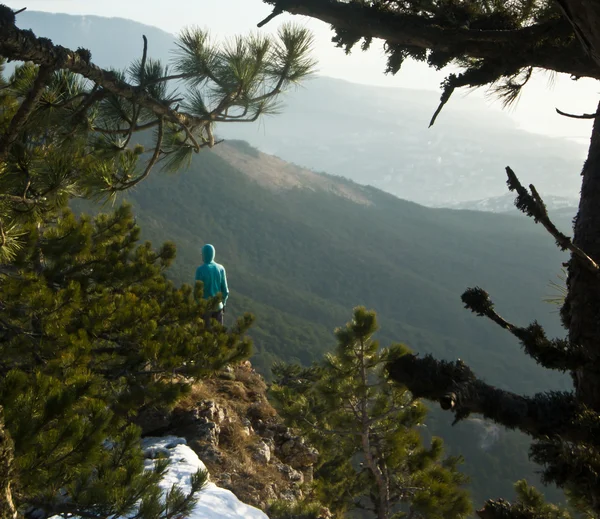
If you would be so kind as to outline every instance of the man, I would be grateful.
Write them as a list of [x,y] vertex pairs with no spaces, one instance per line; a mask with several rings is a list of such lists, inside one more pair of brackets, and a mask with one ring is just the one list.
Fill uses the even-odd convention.
[[214,262],[215,252],[215,248],[209,244],[205,244],[202,249],[202,256],[203,264],[196,269],[195,280],[203,283],[204,290],[203,299],[209,299],[221,294],[222,299],[218,307],[217,311],[207,313],[205,320],[208,327],[211,319],[216,319],[222,326],[224,322],[224,310],[229,292],[227,284],[226,273],[225,268],[221,265]]

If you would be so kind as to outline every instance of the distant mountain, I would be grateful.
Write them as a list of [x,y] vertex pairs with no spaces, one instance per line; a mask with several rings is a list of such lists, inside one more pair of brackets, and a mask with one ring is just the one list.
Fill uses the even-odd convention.
[[[577,212],[579,200],[573,197],[556,196],[543,194],[542,196],[551,217],[563,232],[572,234],[572,221]],[[449,205],[448,207],[455,209],[501,213],[519,216],[525,218],[516,208],[514,204],[516,196],[513,192],[505,195],[478,200],[461,202]]]
[[158,28],[121,18],[109,18],[89,15],[83,16],[39,12],[27,10],[18,15],[17,24],[20,28],[33,30],[36,35],[50,38],[56,43],[74,49],[82,46],[92,51],[92,61],[97,65],[107,68],[123,69],[128,67],[134,59],[141,57],[143,46],[142,35],[146,35],[149,41],[149,56],[165,61],[169,59],[175,36]]
[[[499,196],[506,193],[504,167],[509,164],[526,183],[534,183],[540,191],[557,196],[576,197],[580,186],[579,172],[584,156],[584,147],[572,142],[528,133],[518,129],[508,116],[487,108],[482,100],[455,94],[433,127],[428,130],[428,122],[439,101],[439,92],[366,86],[320,77],[287,94],[281,115],[261,119],[257,124],[223,125],[217,128],[218,134],[229,139],[241,139],[266,152],[304,167],[346,177],[362,184],[373,185],[399,197],[431,206],[446,206],[462,202]],[[141,54],[143,33],[149,37],[149,56],[168,60],[174,36],[158,29],[118,18],[82,17],[31,12],[27,11],[19,15],[19,25],[70,47],[89,47],[95,63],[122,69]]]
[[506,194],[505,166],[510,165],[526,184],[532,183],[543,192],[553,195],[576,197],[580,187],[579,173],[584,158],[583,147],[569,141],[537,135],[518,130],[512,120],[503,114],[487,108],[482,100],[457,96],[450,101],[433,127],[428,128],[428,122],[439,101],[436,92],[364,86],[327,78],[318,78],[287,96],[282,114],[251,126],[222,126],[219,131],[223,136],[243,139],[263,150],[295,163],[321,171],[344,176],[362,184],[370,184],[402,198],[433,206],[446,206],[461,202]]
[[[454,203],[446,206],[455,209],[461,209],[502,213],[510,213],[515,211],[514,203],[516,196],[514,193],[507,193],[503,195],[495,197],[489,197],[484,199],[467,201]],[[574,197],[569,197],[541,194],[549,211],[558,210],[565,210],[572,209],[574,215],[578,204],[578,199]]]

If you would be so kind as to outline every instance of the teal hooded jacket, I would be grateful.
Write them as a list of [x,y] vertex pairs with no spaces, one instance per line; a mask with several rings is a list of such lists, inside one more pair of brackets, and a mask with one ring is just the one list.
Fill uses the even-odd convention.
[[229,294],[225,268],[221,265],[214,262],[215,252],[215,248],[209,244],[205,244],[202,249],[202,256],[203,264],[196,269],[195,280],[203,283],[204,289],[203,298],[208,299],[214,297],[221,292],[222,303],[219,303],[219,309],[224,308]]

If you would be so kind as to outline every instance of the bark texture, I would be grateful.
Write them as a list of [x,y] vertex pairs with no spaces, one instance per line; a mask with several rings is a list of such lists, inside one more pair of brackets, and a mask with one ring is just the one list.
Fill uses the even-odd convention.
[[[596,411],[600,411],[600,348],[598,347],[600,339],[600,276],[582,266],[580,261],[573,257],[569,264],[568,296],[562,314],[569,331],[569,339],[572,344],[579,344],[589,361],[583,366],[572,373],[578,399]],[[578,214],[576,219],[573,243],[598,262],[600,258],[600,117],[596,117],[594,125],[588,155],[582,171],[582,187]]]
[[[600,276],[584,269],[576,258],[572,258],[569,266],[568,295],[563,312],[563,319],[569,331],[570,342],[581,346],[589,358],[589,362],[572,373],[578,400],[600,413]],[[598,262],[600,258],[600,124],[600,103],[595,118],[587,159],[582,170],[582,184],[580,202],[574,232],[573,243]],[[584,49],[595,62],[600,65],[600,2],[593,0],[558,0],[563,12],[572,24]]]
[[600,4],[595,0],[556,0],[566,17],[571,23],[583,48],[590,57],[596,64],[600,65]]

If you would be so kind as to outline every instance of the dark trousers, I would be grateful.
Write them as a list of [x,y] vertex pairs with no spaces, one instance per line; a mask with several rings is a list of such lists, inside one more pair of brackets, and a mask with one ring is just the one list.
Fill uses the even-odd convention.
[[206,314],[204,318],[207,329],[210,329],[211,324],[211,320],[214,319],[222,326],[224,325],[224,312],[222,309],[215,312],[210,312]]

